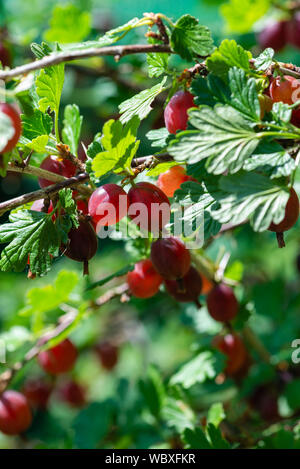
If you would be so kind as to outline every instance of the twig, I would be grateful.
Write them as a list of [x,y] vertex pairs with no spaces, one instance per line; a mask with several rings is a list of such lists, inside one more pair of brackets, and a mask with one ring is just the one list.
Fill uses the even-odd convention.
[[7,201],[0,203],[0,216],[8,210],[12,210],[24,204],[48,197],[56,193],[65,188],[76,186],[83,183],[89,179],[89,174],[83,173],[68,179],[64,179],[64,180],[55,184],[39,190],[29,193],[23,195]]
[[0,71],[0,79],[5,80],[37,70],[59,64],[64,62],[68,62],[80,59],[98,56],[114,56],[118,60],[125,56],[132,54],[155,52],[160,52],[173,53],[169,45],[161,44],[133,44],[135,45],[111,46],[99,48],[95,47],[87,49],[54,53],[41,59],[15,68],[7,71]]
[[257,353],[264,362],[269,363],[270,363],[271,359],[271,355],[270,354],[261,341],[253,331],[248,325],[246,325],[243,330],[243,334],[246,340]]
[[75,320],[79,311],[73,310],[60,317],[57,326],[51,331],[44,334],[31,349],[27,352],[22,361],[16,363],[9,369],[4,372],[0,375],[0,394],[4,391],[17,372],[21,370],[27,363],[37,356],[43,347],[51,340],[58,336],[70,326]]
[[[40,337],[35,345],[29,350],[21,361],[16,363],[9,369],[4,372],[0,375],[0,394],[4,391],[17,372],[21,370],[27,363],[37,356],[47,343],[57,337],[69,327],[76,319],[78,315],[78,310],[66,304],[62,304],[60,308],[67,313],[60,317],[58,323],[54,329],[45,333]],[[93,307],[99,307],[110,301],[112,299],[116,297],[121,296],[128,291],[128,285],[125,283],[112,289],[107,292],[95,302],[90,304]]]

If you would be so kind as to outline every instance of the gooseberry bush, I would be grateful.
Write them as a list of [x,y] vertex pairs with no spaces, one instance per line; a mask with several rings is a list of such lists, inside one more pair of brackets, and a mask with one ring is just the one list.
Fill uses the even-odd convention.
[[[82,280],[75,271],[60,270],[53,284],[30,289],[19,317],[30,322],[30,333],[11,352],[0,376],[0,431],[7,436],[25,434],[33,446],[69,445],[73,448],[139,448],[206,449],[299,447],[299,371],[292,360],[289,339],[296,338],[297,331],[285,324],[284,337],[269,350],[255,331],[267,327],[254,310],[253,285],[244,281],[240,260],[230,261],[230,245],[215,254],[211,248],[215,240],[232,239],[239,245],[239,231],[245,229],[268,241],[270,249],[265,255],[276,257],[294,235],[299,214],[298,171],[300,156],[300,71],[296,65],[278,62],[273,49],[279,50],[286,39],[280,35],[286,24],[280,23],[260,35],[260,40],[267,48],[255,57],[235,41],[226,39],[217,47],[209,29],[188,13],[174,21],[162,14],[146,13],[94,40],[83,42],[55,41],[50,29],[48,42],[32,43],[32,61],[14,68],[4,46],[0,45],[1,72],[0,139],[0,174],[26,174],[34,177],[40,189],[0,202],[1,271],[22,273],[34,282],[57,268],[61,259],[66,257],[83,265]],[[144,342],[142,324],[148,317],[139,317],[140,330],[132,318],[126,327],[121,312],[131,302],[138,305],[145,300],[154,307],[145,311],[163,321],[164,309],[171,308],[170,317],[180,310],[184,317],[182,327],[196,331],[196,340],[191,350],[182,351],[182,364],[175,370],[173,364],[163,373],[158,366],[150,365],[135,386],[123,377],[119,380],[116,399],[96,400],[76,378],[76,367],[84,369],[86,356],[91,353],[105,374],[116,374],[124,342]],[[119,67],[127,56],[143,54],[147,86],[118,105],[114,112],[116,118],[107,120],[88,143],[82,142],[83,115],[76,101],[62,108],[61,98],[68,67],[73,61],[99,57],[112,56]],[[101,265],[101,250],[106,237],[119,242],[119,258],[130,259],[118,270],[104,268],[100,279],[94,275],[98,251]],[[47,440],[46,426],[55,426],[47,413],[53,399],[71,407],[67,429],[63,426]],[[89,319],[101,313],[110,302],[116,302],[115,310],[109,310],[109,327],[97,341],[88,325]],[[139,155],[140,140],[145,124],[158,109],[160,113],[160,124],[145,134],[151,154]],[[137,44],[118,42],[144,28],[145,39]],[[299,299],[295,292],[290,307],[294,318]],[[75,335],[86,327],[88,338],[80,341]],[[298,25],[296,16],[289,25],[289,32]],[[178,211],[180,224],[190,228],[178,233]],[[260,281],[260,271],[253,275],[253,284]],[[255,307],[260,311],[269,306],[266,302]],[[10,332],[4,332],[2,340],[10,341]],[[129,399],[129,386],[136,387]],[[150,435],[142,440],[140,433]]]

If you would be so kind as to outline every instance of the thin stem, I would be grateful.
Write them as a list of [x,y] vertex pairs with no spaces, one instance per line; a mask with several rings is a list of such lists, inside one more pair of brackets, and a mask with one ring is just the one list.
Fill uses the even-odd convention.
[[60,143],[59,126],[58,125],[58,112],[55,112],[55,134],[57,142],[58,143]]
[[65,188],[71,187],[76,187],[89,179],[89,174],[83,173],[68,179],[62,180],[64,181],[58,183],[30,193],[28,193],[10,200],[0,203],[0,216],[7,211],[12,210],[27,203],[31,202],[48,197],[57,193],[61,190]]
[[[58,183],[68,181],[68,179],[58,174],[33,166],[29,165],[25,166],[17,165],[13,163],[8,163],[8,171],[26,174],[34,176],[48,180],[54,183]],[[78,191],[86,195],[90,195],[92,193],[88,187],[82,185],[77,187]]]
[[7,71],[0,71],[0,79],[5,80],[18,76],[26,74],[30,72],[62,63],[90,57],[101,56],[113,56],[119,59],[127,55],[142,53],[164,52],[168,53],[172,53],[170,46],[165,44],[136,44],[132,45],[123,45],[103,47],[95,47],[81,50],[57,52],[43,58]]

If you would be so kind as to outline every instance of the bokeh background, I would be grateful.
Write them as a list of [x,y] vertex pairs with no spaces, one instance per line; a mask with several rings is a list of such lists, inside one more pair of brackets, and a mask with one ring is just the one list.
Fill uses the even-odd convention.
[[[140,384],[150,363],[156,365],[163,378],[168,379],[198,349],[209,344],[221,327],[207,316],[205,307],[200,311],[193,305],[176,303],[162,291],[151,300],[132,299],[124,304],[115,300],[88,316],[71,335],[81,353],[71,377],[84,386],[90,404],[81,410],[71,408],[53,393],[47,411],[37,413],[33,426],[23,441],[4,437],[0,432],[0,448],[24,447],[106,447],[125,448],[172,447],[172,431],[161,424],[154,421],[145,404]],[[206,253],[216,262],[226,251],[231,255],[227,275],[240,283],[237,293],[245,306],[244,315],[251,315],[250,324],[272,355],[273,362],[291,359],[291,341],[300,336],[299,312],[300,302],[297,257],[300,252],[299,226],[287,233],[287,248],[278,251],[273,233],[254,234],[249,227],[245,226],[214,240]],[[143,89],[153,85],[156,81],[148,79],[144,56],[135,56],[124,59],[117,65],[112,58],[102,59],[97,58],[67,65],[61,110],[67,103],[77,103],[84,117],[82,139],[87,146],[108,118],[118,118],[118,104]],[[13,363],[24,354],[44,326],[53,322],[62,313],[60,308],[36,310],[31,302],[32,288],[45,289],[45,296],[61,271],[71,271],[75,274],[74,288],[67,302],[76,307],[101,295],[116,282],[83,296],[86,281],[81,278],[81,266],[63,257],[54,263],[52,271],[44,278],[28,280],[25,273],[0,273],[0,339],[4,339],[8,345],[7,362]],[[226,2],[215,0],[73,0],[73,5],[91,14],[92,26],[88,39],[92,39],[144,12],[161,12],[175,19],[186,13],[193,15],[210,28],[217,45],[226,37],[233,38],[256,54],[260,52],[256,33],[269,18],[265,17],[244,33],[230,31],[219,7]],[[12,49],[14,66],[32,59],[30,43],[43,41],[56,4],[62,5],[67,2],[52,0],[0,0],[0,24]],[[203,412],[214,402],[223,402],[229,416],[242,418],[247,407],[246,401],[259,385],[266,385],[273,380],[272,368],[258,360],[254,353],[250,376],[239,388],[230,380],[197,384],[187,391],[183,399],[186,406],[183,417],[188,419],[189,405]],[[135,258],[134,245],[106,240],[99,243],[98,253],[90,267],[92,281],[96,281],[123,267]],[[0,179],[0,195],[1,201],[38,188],[35,178],[11,173]],[[101,365],[94,350],[95,344],[111,336],[120,346],[119,361],[112,372],[107,372]],[[141,141],[139,156],[152,153],[145,135],[149,129],[163,126],[162,108],[159,104],[142,125],[139,134]],[[281,414],[286,417],[292,413],[300,392],[299,379],[295,388],[288,393],[285,389],[277,396]],[[14,388],[21,388],[28,377],[42,376],[36,363],[30,363],[14,380]],[[281,60],[300,64],[300,52],[289,45],[276,56]],[[126,37],[126,42],[144,41],[143,32],[137,31]],[[258,417],[253,426],[258,435],[262,433],[263,425]],[[32,163],[38,165],[44,155],[34,155]],[[110,411],[113,406],[119,410],[111,422]],[[188,64],[173,62],[182,71]],[[175,398],[181,399],[181,390]],[[300,188],[298,176],[296,184]]]

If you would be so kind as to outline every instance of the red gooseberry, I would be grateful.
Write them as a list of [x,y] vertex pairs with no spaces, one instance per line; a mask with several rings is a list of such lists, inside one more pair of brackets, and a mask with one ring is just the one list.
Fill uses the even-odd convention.
[[127,281],[130,290],[133,296],[140,298],[149,298],[153,296],[157,293],[162,282],[162,277],[158,274],[153,265],[151,261],[149,259],[140,261],[136,264],[134,270],[127,273]]

